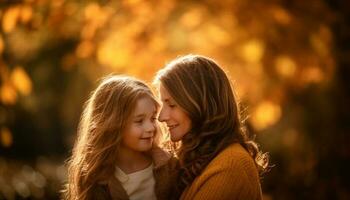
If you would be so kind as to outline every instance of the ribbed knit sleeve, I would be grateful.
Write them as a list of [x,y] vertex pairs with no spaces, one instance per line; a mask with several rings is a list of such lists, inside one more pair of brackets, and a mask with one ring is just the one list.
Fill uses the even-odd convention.
[[253,160],[245,150],[239,149],[242,147],[232,147],[217,156],[208,166],[194,181],[184,192],[181,197],[181,200],[253,200],[260,200],[262,197],[258,174]]

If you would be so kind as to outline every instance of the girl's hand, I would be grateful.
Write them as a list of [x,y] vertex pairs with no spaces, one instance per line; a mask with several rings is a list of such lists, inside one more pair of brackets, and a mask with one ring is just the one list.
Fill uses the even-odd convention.
[[170,159],[172,157],[170,153],[165,150],[164,150],[158,146],[154,145],[151,150],[151,155],[153,159],[154,165],[155,168],[159,168],[161,166],[165,165]]

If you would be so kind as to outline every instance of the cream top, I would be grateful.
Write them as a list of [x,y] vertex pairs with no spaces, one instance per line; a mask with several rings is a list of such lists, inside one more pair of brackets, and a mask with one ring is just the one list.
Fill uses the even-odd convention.
[[121,183],[123,187],[128,195],[130,200],[156,200],[155,189],[155,180],[153,174],[153,164],[150,165],[150,166],[142,170],[137,171],[133,173],[127,174],[123,172],[120,168],[116,166],[115,176]]

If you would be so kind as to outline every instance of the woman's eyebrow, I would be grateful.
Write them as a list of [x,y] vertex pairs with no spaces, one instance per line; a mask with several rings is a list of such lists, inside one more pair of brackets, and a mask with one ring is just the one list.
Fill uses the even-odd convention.
[[168,98],[166,98],[164,99],[161,100],[167,103],[170,102],[170,99]]

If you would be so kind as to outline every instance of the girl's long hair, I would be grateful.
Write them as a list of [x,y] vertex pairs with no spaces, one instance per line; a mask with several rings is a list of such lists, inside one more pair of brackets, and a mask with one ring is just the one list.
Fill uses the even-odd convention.
[[248,138],[241,116],[238,104],[233,89],[232,85],[224,71],[212,60],[203,56],[193,55],[180,57],[169,63],[166,67],[159,71],[155,79],[155,84],[161,83],[178,104],[188,115],[191,120],[192,124],[191,130],[182,139],[177,152],[179,159],[179,174],[175,192],[172,196],[177,199],[184,189],[196,178],[215,156],[217,156],[224,148],[233,143],[240,143],[250,154],[253,158],[259,171],[262,172],[266,170],[268,165],[268,155],[260,152],[256,143]]
[[93,91],[84,108],[79,125],[77,136],[71,158],[67,161],[68,169],[68,180],[63,193],[63,198],[69,200],[84,200],[91,199],[94,187],[99,183],[107,180],[114,172],[118,148],[121,140],[123,130],[125,128],[138,99],[145,96],[149,97],[154,100],[155,106],[159,105],[149,87],[139,80],[130,77],[113,75],[104,78],[96,90]]

